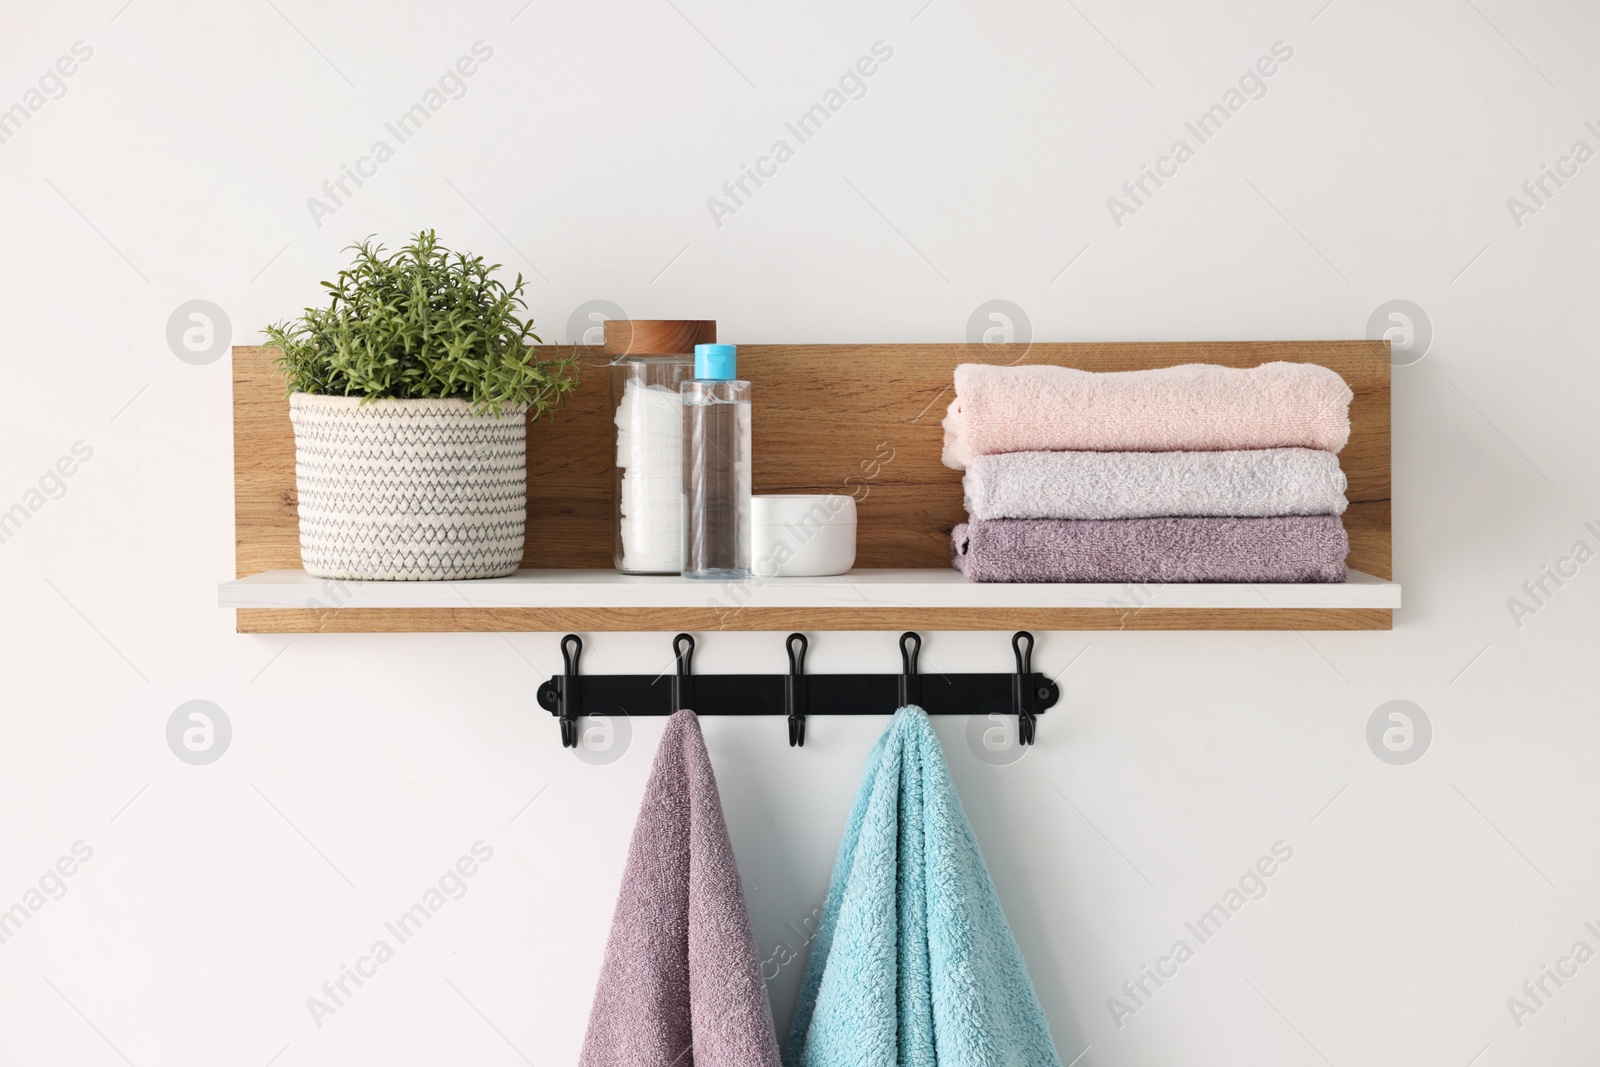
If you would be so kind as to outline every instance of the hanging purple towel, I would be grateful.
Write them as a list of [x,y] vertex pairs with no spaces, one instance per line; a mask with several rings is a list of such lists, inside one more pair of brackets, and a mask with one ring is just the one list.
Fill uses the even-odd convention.
[[587,1067],[780,1067],[774,1025],[735,859],[722,814],[715,778],[695,713],[685,710],[671,715],[658,751],[637,820],[580,1062]]
[[1098,520],[981,519],[956,526],[952,533],[953,564],[972,582],[1343,582],[1347,576],[1348,537],[1337,515],[1242,518],[1189,517]]

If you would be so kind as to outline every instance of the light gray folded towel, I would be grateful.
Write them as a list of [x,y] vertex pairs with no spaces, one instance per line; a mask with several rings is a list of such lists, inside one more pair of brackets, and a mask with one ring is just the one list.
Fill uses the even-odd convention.
[[963,480],[966,508],[971,518],[1110,519],[1174,516],[1223,517],[1257,517],[1277,515],[1340,515],[1346,510],[1346,480],[1335,453],[1307,448],[1278,448],[1254,450],[1137,452],[1036,451],[975,456],[969,463]]

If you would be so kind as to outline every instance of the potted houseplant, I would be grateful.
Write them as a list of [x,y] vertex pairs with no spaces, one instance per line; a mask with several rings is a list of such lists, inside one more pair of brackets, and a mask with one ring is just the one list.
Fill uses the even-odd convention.
[[349,248],[355,260],[329,283],[330,303],[264,331],[281,353],[277,361],[287,380],[294,429],[302,563],[318,577],[384,580],[449,580],[500,576],[515,571],[522,557],[525,527],[527,422],[552,410],[576,385],[576,358],[538,360],[527,345],[540,342],[524,312],[522,276],[508,289],[481,257],[449,252],[428,229],[391,256],[370,239]]

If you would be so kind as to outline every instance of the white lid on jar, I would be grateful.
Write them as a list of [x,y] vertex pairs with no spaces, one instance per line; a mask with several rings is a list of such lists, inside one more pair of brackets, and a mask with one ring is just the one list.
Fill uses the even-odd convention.
[[756,526],[812,526],[857,525],[856,500],[851,495],[833,494],[772,494],[751,496],[751,523]]

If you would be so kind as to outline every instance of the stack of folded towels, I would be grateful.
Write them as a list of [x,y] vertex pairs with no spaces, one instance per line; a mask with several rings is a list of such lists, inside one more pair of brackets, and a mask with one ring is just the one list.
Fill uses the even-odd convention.
[[985,582],[1339,582],[1345,580],[1348,542],[1340,517],[1346,506],[1346,482],[1336,455],[1348,441],[1351,389],[1335,371],[1314,364],[1275,362],[1246,369],[1200,364],[1127,372],[1097,373],[1061,367],[962,365],[955,370],[956,395],[944,422],[944,463],[965,473],[966,522],[953,530],[953,561],[969,580]]

